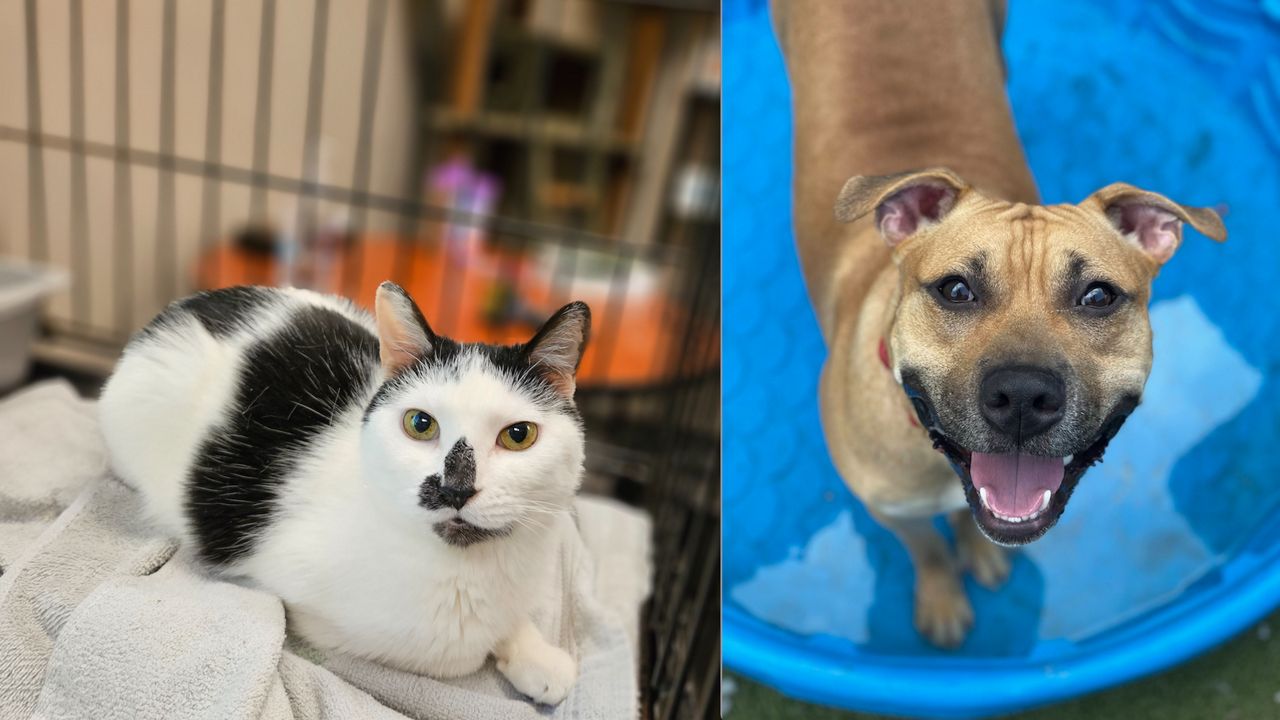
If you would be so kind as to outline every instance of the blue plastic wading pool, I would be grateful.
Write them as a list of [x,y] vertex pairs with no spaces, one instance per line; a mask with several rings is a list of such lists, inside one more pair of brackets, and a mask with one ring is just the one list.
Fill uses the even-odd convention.
[[1225,206],[1230,241],[1219,246],[1188,229],[1182,249],[1156,280],[1153,304],[1155,363],[1143,403],[1110,447],[1105,462],[1086,474],[1060,524],[1043,539],[1016,552],[1010,583],[993,593],[966,580],[977,618],[971,635],[959,651],[943,652],[926,645],[911,628],[911,566],[901,545],[870,518],[838,478],[824,446],[816,403],[816,382],[825,350],[803,287],[790,233],[790,95],[764,3],[729,1],[724,17],[724,657],[728,667],[805,700],[868,711],[938,717],[979,717],[1044,704],[1126,681],[1179,663],[1242,630],[1280,602],[1280,290],[1280,239],[1274,235],[1280,201],[1280,2],[1166,0],[1155,2],[1012,0],[1005,41],[1010,91],[1017,124],[1045,202],[1076,202],[1111,181],[1127,181],[1190,204]]

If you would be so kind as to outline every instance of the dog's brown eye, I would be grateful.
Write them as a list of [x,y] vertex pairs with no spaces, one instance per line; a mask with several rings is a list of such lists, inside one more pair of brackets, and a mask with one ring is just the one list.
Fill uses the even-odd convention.
[[1114,303],[1116,298],[1116,292],[1112,287],[1104,283],[1092,283],[1085,291],[1079,300],[1079,304],[1084,307],[1098,309],[1108,307]]
[[976,301],[976,296],[963,279],[956,277],[952,277],[942,281],[938,287],[939,293],[943,299],[950,303],[957,304],[971,303]]

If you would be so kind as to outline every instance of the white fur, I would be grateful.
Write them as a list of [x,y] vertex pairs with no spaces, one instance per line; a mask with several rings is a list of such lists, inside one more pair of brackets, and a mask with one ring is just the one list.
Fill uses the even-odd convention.
[[[280,495],[277,515],[250,555],[227,570],[280,596],[286,604],[293,629],[318,646],[365,656],[403,669],[439,677],[455,677],[476,671],[492,652],[515,688],[541,702],[559,702],[567,693],[577,673],[572,657],[545,641],[529,621],[530,610],[549,590],[556,554],[552,530],[567,512],[582,475],[583,439],[579,425],[561,413],[544,410],[478,356],[464,357],[456,377],[439,373],[419,378],[362,421],[363,405],[353,407],[302,456]],[[230,339],[214,338],[194,318],[133,342],[103,391],[100,407],[102,423],[115,470],[143,495],[148,512],[165,528],[191,541],[183,504],[189,468],[207,432],[223,419],[235,396],[244,348],[288,320],[289,310],[303,303],[323,304],[343,312],[374,332],[372,320],[341,301],[292,289],[256,319],[251,330]],[[475,450],[477,494],[461,509],[428,510],[418,504],[417,489],[427,475],[441,472],[446,452],[464,436]],[[510,534],[461,548],[445,544],[431,526],[458,515],[479,528],[510,529]],[[497,445],[500,430],[519,420],[538,424],[537,440],[529,449],[515,453]],[[440,423],[438,438],[425,442],[408,438],[401,425],[404,412],[413,409],[428,411]],[[365,403],[381,381],[371,377]]]
[[878,502],[874,508],[883,515],[896,518],[930,518],[941,514],[968,507],[963,487],[960,483],[951,482],[946,484],[933,493],[926,492],[907,500],[896,502]]

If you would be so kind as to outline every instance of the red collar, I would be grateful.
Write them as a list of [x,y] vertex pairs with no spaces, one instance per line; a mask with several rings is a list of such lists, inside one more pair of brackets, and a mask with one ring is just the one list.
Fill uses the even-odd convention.
[[[891,369],[890,360],[885,339],[881,338],[878,345],[878,356],[885,369]],[[909,422],[914,427],[921,427],[919,422],[914,413],[908,410],[907,415]]]

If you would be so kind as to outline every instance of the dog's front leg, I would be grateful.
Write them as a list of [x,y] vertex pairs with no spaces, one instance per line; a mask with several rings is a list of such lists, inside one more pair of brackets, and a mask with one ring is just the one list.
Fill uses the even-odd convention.
[[910,554],[916,574],[914,618],[917,630],[933,644],[946,648],[953,648],[961,644],[973,623],[973,612],[960,580],[960,569],[948,543],[934,526],[930,518],[910,518],[888,517],[873,512],[879,521],[902,541]]

